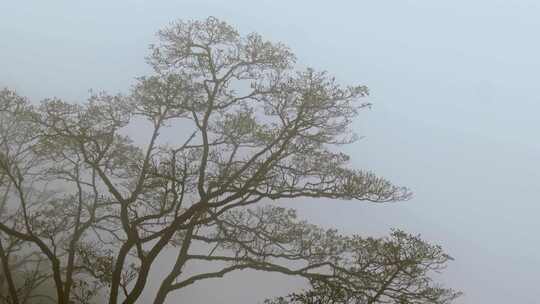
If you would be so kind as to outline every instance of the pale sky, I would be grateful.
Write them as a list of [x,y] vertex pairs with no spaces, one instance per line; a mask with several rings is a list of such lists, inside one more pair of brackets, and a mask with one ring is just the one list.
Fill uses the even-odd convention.
[[[143,1],[40,1],[36,0],[16,1],[1,0],[0,5],[0,86],[8,86],[35,100],[54,96],[73,101],[85,100],[89,89],[127,92],[135,77],[149,73],[144,58],[156,31],[176,19],[199,19],[215,16],[234,25],[243,33],[255,31],[272,40],[284,42],[295,51],[300,64],[329,71],[345,84],[364,84],[370,87],[374,108],[361,114],[354,127],[364,139],[346,148],[356,168],[369,169],[413,190],[416,196],[410,202],[387,205],[372,205],[356,202],[314,201],[290,202],[288,206],[297,207],[305,218],[326,227],[336,227],[347,233],[382,235],[394,227],[421,234],[430,241],[441,244],[455,259],[440,278],[447,286],[462,290],[465,294],[457,303],[538,304],[538,273],[540,269],[539,207],[540,187],[540,144],[538,140],[540,104],[540,43],[537,37],[540,29],[540,2],[521,0],[390,1],[386,0],[325,1],[315,0]],[[213,303],[258,303],[268,296],[283,294],[301,283],[281,276],[244,273],[182,291],[170,297],[170,302]]]

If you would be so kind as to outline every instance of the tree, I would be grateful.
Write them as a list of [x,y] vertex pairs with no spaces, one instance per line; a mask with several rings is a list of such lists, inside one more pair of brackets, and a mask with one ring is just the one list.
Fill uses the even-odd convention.
[[[251,269],[300,276],[308,279],[314,289],[301,296],[340,294],[333,303],[340,303],[342,295],[361,303],[446,303],[457,296],[456,292],[438,286],[429,279],[430,272],[442,269],[450,258],[438,247],[430,245],[415,237],[396,230],[389,238],[379,239],[340,235],[336,230],[326,230],[298,219],[294,210],[279,207],[272,202],[302,198],[368,201],[378,203],[408,200],[411,195],[408,189],[394,185],[370,172],[348,168],[349,157],[338,148],[355,140],[350,124],[360,110],[370,106],[360,100],[369,93],[365,86],[341,86],[327,73],[312,69],[296,70],[294,54],[283,44],[266,41],[256,34],[242,36],[231,26],[214,18],[201,21],[179,21],[158,32],[159,43],[152,46],[148,61],[155,73],[140,78],[128,95],[93,94],[87,103],[73,104],[57,99],[46,99],[37,107],[7,88],[0,94],[1,126],[0,174],[4,199],[0,216],[0,241],[14,245],[2,257],[4,278],[9,282],[9,295],[2,300],[7,303],[21,303],[22,290],[15,287],[15,256],[35,256],[40,258],[23,264],[39,269],[39,278],[48,278],[55,288],[54,299],[44,298],[60,304],[90,302],[98,297],[105,297],[110,304],[136,302],[147,285],[150,272],[163,250],[177,250],[176,260],[156,291],[154,303],[164,303],[170,293],[206,279],[222,277],[233,271]],[[124,131],[133,125],[150,131],[146,144],[137,144]],[[198,274],[184,273],[185,266],[195,262],[213,263],[217,270]],[[161,135],[168,130],[175,130],[172,136]],[[31,288],[33,298],[40,294]]]
[[310,280],[312,289],[299,293],[294,293],[286,297],[279,297],[273,300],[268,300],[266,304],[353,304],[376,303],[394,303],[398,304],[415,303],[433,303],[438,304],[449,303],[461,294],[460,293],[433,285],[429,277],[429,273],[442,271],[450,257],[444,253],[440,247],[427,244],[417,236],[408,235],[402,231],[394,230],[389,237],[378,239],[355,236],[344,239],[352,244],[346,245],[344,251],[339,258],[339,268],[332,271],[342,272],[337,275],[333,273],[333,277],[323,280],[316,278]]

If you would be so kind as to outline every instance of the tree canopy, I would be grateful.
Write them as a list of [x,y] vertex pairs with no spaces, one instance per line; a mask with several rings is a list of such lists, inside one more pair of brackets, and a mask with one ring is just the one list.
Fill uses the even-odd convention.
[[[138,302],[143,292],[155,294],[154,303],[164,303],[169,294],[206,279],[222,277],[231,272],[248,269],[305,277],[311,287],[302,292],[268,301],[274,303],[448,303],[460,294],[432,282],[429,275],[443,269],[451,258],[440,247],[428,244],[416,236],[397,230],[384,239],[356,235],[348,236],[310,224],[298,218],[295,210],[284,208],[280,204],[296,198],[351,200],[379,203],[403,201],[411,197],[410,191],[368,171],[350,168],[349,156],[339,151],[340,147],[357,140],[350,124],[360,111],[371,105],[362,99],[369,94],[364,85],[346,86],[339,84],[328,72],[298,68],[294,54],[284,44],[267,41],[257,34],[240,35],[234,27],[215,18],[200,21],[177,21],[157,33],[158,40],[147,59],[154,72],[139,78],[128,94],[93,93],[86,103],[70,103],[53,97],[35,105],[8,88],[0,92],[0,220],[1,300],[5,303],[90,303],[107,301],[111,304]],[[162,279],[157,290],[147,290],[149,275],[164,250],[176,251],[176,259]],[[210,263],[216,267],[212,272],[184,273],[185,266],[191,263]],[[127,128],[139,130],[149,138],[142,143],[133,139]],[[54,287],[55,295],[44,295],[39,289],[45,285]]]

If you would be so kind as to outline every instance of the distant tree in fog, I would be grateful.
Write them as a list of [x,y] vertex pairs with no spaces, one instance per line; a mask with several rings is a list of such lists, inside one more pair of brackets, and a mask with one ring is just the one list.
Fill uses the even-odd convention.
[[[439,286],[430,279],[432,272],[443,269],[450,258],[437,246],[427,244],[418,237],[397,230],[385,238],[340,235],[336,230],[326,230],[299,219],[294,210],[276,206],[274,202],[303,198],[365,201],[375,203],[403,201],[410,198],[411,192],[369,172],[350,168],[349,157],[338,149],[356,139],[349,126],[359,111],[370,105],[361,100],[369,93],[365,86],[342,86],[327,73],[310,69],[296,70],[294,54],[284,45],[263,40],[258,34],[241,35],[231,26],[214,18],[201,21],[179,21],[158,32],[159,42],[152,46],[148,62],[154,70],[153,75],[138,78],[129,95],[94,94],[86,103],[69,103],[55,98],[33,105],[12,91],[5,89],[0,94],[0,216],[1,302],[6,303],[100,303],[104,298],[110,303],[136,303],[143,292],[154,294],[154,303],[164,303],[169,294],[204,280],[223,277],[230,272],[248,269],[305,277],[312,289],[274,300],[289,303],[448,303],[459,294]],[[176,251],[177,257],[155,291],[146,289],[150,273],[163,250]],[[131,125],[150,132],[146,144],[135,143],[125,130]],[[184,273],[185,266],[192,263],[211,263],[216,270],[200,273]],[[52,295],[43,294],[43,285],[54,291]],[[165,130],[173,136],[162,136]]]

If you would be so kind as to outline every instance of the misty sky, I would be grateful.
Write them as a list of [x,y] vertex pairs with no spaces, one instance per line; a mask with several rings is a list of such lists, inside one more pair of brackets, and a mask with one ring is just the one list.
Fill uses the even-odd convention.
[[[301,65],[327,70],[344,83],[369,85],[374,109],[363,112],[353,127],[364,139],[346,148],[356,168],[369,169],[413,190],[415,194],[413,201],[388,205],[371,205],[357,202],[315,201],[290,202],[287,206],[298,208],[304,217],[326,227],[336,227],[347,233],[383,235],[393,226],[440,244],[456,259],[440,278],[447,286],[462,290],[466,295],[456,303],[538,303],[539,242],[540,146],[538,135],[540,128],[540,40],[540,2],[520,0],[388,1],[253,0],[201,1],[97,1],[18,1],[0,0],[0,86],[8,86],[35,100],[55,96],[71,101],[85,100],[89,89],[127,92],[135,77],[149,73],[144,59],[155,32],[175,19],[202,19],[212,15],[233,24],[243,33],[255,31],[272,40],[284,42],[294,50]],[[283,294],[302,283],[282,276],[246,273],[230,276],[230,280],[215,281],[177,293],[169,298],[194,303],[256,303],[271,295]]]

